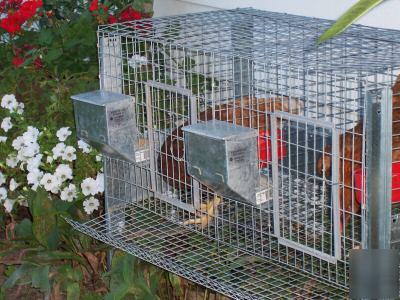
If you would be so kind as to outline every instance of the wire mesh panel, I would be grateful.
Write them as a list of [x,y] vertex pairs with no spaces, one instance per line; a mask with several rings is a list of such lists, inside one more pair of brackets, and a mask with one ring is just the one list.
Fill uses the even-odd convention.
[[[96,221],[83,225],[73,224],[81,230],[127,251],[170,269],[177,270],[176,262],[166,265],[142,253],[140,247],[148,247],[140,241],[132,248],[125,238],[135,229],[145,230],[149,217],[136,227],[137,217],[125,216],[129,209],[153,215],[157,223],[167,222],[168,226],[157,227],[153,222],[143,241],[150,241],[151,236],[165,233],[170,225],[193,235],[193,241],[180,235],[168,236],[175,248],[161,250],[156,254],[170,257],[184,246],[202,252],[209,242],[219,249],[231,249],[257,259],[257,266],[266,263],[278,264],[337,288],[348,288],[349,250],[366,246],[366,223],[367,207],[365,199],[366,173],[369,166],[366,160],[366,101],[368,93],[393,89],[393,171],[399,162],[398,147],[398,109],[400,85],[396,78],[400,72],[400,33],[396,31],[357,26],[350,27],[345,33],[317,47],[315,43],[319,35],[331,25],[331,21],[246,9],[235,9],[144,20],[100,26],[98,33],[101,89],[134,96],[136,129],[134,162],[105,156],[106,197],[113,212],[103,217],[109,223],[108,236],[104,237],[96,233],[105,229]],[[226,289],[236,284],[232,281],[221,282],[237,271],[217,270],[219,278],[212,278],[212,270],[197,276],[183,255],[177,261],[182,264],[177,272],[195,281],[220,290],[231,297],[244,291]],[[246,290],[250,298],[276,297],[253,285]],[[244,267],[241,276],[248,281],[260,277]],[[282,282],[275,282],[269,286],[282,293]],[[393,204],[393,220],[398,220],[398,208]],[[208,260],[199,256],[195,262],[204,266]],[[399,187],[394,184],[392,202],[398,202],[395,192]],[[217,261],[225,255],[217,251],[213,258]],[[201,247],[195,244],[200,237],[206,239]],[[393,233],[399,232],[397,222],[393,222]],[[398,243],[400,234],[393,234]]]
[[[273,122],[273,131],[278,126],[286,128],[286,134],[277,137],[273,136],[274,142],[273,152],[274,170],[276,174],[274,182],[274,208],[276,233],[280,238],[280,242],[289,246],[294,247],[321,258],[335,262],[341,256],[339,222],[339,204],[337,200],[339,183],[338,176],[338,158],[337,134],[332,124],[302,117],[298,117],[283,113],[276,113]],[[327,176],[323,177],[316,173],[315,160],[321,155],[329,158],[332,162],[331,170],[325,170],[325,175],[329,174],[329,180]],[[280,147],[289,149],[287,158],[279,163],[277,156],[278,150],[278,142],[280,142]],[[334,146],[325,149],[326,144]]]

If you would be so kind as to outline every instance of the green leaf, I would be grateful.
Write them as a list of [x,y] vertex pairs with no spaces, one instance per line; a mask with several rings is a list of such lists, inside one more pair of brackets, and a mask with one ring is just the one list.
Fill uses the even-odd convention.
[[181,282],[180,278],[176,275],[172,273],[168,273],[168,277],[171,284],[174,289],[178,295],[182,295],[183,291],[181,284]]
[[90,292],[88,293],[87,293],[81,296],[81,299],[84,300],[101,300],[104,298],[101,295],[94,292]]
[[57,260],[73,260],[79,262],[79,263],[88,267],[86,261],[81,257],[71,252],[54,250],[50,251],[42,249],[42,250],[27,255],[26,259],[30,259],[32,261],[36,260],[45,263]]
[[59,229],[58,227],[54,227],[49,234],[47,240],[49,250],[50,249],[57,249],[58,245],[59,245],[60,235]]
[[107,300],[122,300],[130,292],[130,288],[129,284],[125,283],[121,283],[121,284],[114,288],[108,293],[105,295],[104,299]]
[[69,265],[65,265],[61,267],[57,270],[67,279],[71,281],[78,282],[83,278],[82,270],[74,268]]
[[135,260],[133,256],[129,255],[125,255],[122,264],[122,272],[123,280],[127,283],[134,283],[133,269],[133,264]]
[[356,3],[348,10],[328,29],[318,38],[317,45],[325,41],[342,32],[353,23],[359,19],[359,18],[384,1],[385,0],[360,0]]
[[67,291],[67,300],[72,300],[79,299],[80,297],[80,289],[79,284],[75,282],[76,283],[72,283],[68,284],[66,289]]
[[138,298],[145,300],[152,300],[157,299],[157,297],[152,291],[147,284],[147,283],[144,277],[140,277],[136,278],[135,283],[131,285],[129,292],[131,294],[140,296]]
[[63,50],[60,48],[54,48],[50,50],[49,50],[47,54],[45,55],[44,60],[48,63],[50,63],[59,58],[63,54]]
[[7,279],[4,283],[2,287],[6,289],[12,288],[18,281],[23,279],[28,275],[30,275],[30,273],[34,267],[33,266],[28,264],[24,264],[17,268]]
[[25,239],[32,238],[33,236],[32,226],[32,222],[28,219],[25,218],[20,222],[16,224],[15,229],[16,236],[21,239]]
[[15,265],[9,265],[11,266],[7,266],[5,272],[4,270],[4,275],[7,277],[9,277],[14,273],[17,268]]
[[137,0],[133,1],[133,6],[136,10],[142,11],[140,12],[151,13],[152,15],[153,11],[153,1],[151,0]]
[[93,292],[89,292],[81,296],[81,299],[84,300],[102,300],[103,298],[100,294]]
[[81,41],[77,39],[73,39],[66,41],[65,45],[64,43],[65,49],[70,49],[80,44]]
[[42,45],[50,45],[52,43],[53,39],[53,34],[51,30],[49,29],[42,29],[39,34],[38,41],[39,44]]
[[55,209],[52,201],[49,197],[47,192],[42,188],[38,188],[35,195],[31,201],[29,206],[33,219],[33,233],[38,242],[45,247],[51,249],[56,249],[59,242],[57,232],[58,231],[57,226],[56,216],[57,212]]
[[44,292],[50,290],[49,273],[49,266],[43,266],[35,268],[32,272],[32,287],[37,288]]
[[1,289],[0,292],[0,300],[7,300],[5,291],[3,290],[5,289]]

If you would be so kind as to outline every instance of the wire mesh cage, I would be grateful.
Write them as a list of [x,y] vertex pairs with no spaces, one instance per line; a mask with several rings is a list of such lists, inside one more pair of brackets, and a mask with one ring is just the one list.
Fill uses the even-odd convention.
[[[366,247],[368,241],[366,187],[374,178],[370,174],[366,125],[368,121],[367,107],[370,102],[389,105],[389,113],[383,117],[391,129],[385,132],[393,144],[386,163],[393,167],[391,203],[392,245],[396,247],[399,237],[397,203],[400,199],[396,179],[400,157],[398,110],[400,83],[396,81],[400,68],[400,35],[398,31],[356,26],[349,27],[348,32],[316,47],[317,37],[333,23],[325,20],[247,9],[235,9],[160,18],[100,26],[98,36],[101,91],[95,95],[90,105],[104,110],[78,109],[89,95],[74,95],[78,136],[103,150],[106,191],[106,214],[85,224],[69,221],[75,228],[100,240],[233,298],[241,299],[345,297],[349,284],[349,250]],[[115,105],[122,93],[128,103]],[[88,118],[88,111],[93,112],[93,122],[79,122]],[[93,126],[108,134],[88,130]]]

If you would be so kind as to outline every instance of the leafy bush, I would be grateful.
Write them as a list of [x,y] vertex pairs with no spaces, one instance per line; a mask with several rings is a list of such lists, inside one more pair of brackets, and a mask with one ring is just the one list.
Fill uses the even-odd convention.
[[[98,88],[97,43],[96,32],[98,24],[151,16],[151,0],[135,1],[130,6],[129,1],[74,1],[8,0],[0,2],[0,83],[0,124],[0,198],[1,203],[0,220],[2,239],[0,245],[0,279],[2,283],[1,295],[7,299],[28,297],[39,298],[98,299],[102,298],[123,299],[127,294],[136,295],[153,293],[153,299],[157,297],[154,285],[143,284],[123,294],[115,279],[127,269],[139,269],[137,260],[129,256],[119,254],[112,270],[104,276],[107,248],[88,237],[72,230],[63,217],[84,221],[89,218],[88,214],[102,214],[101,200],[103,189],[101,167],[101,158],[97,152],[82,142],[76,143],[73,113],[70,95]],[[145,273],[139,271],[136,280],[143,282]],[[122,259],[124,263],[116,263]],[[158,274],[165,274],[158,270]]]

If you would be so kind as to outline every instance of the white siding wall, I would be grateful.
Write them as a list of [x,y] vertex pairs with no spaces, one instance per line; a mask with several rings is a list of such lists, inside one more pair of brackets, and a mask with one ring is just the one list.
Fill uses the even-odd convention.
[[[324,18],[331,19],[335,19],[341,15],[346,9],[356,2],[356,0],[154,0],[154,4],[155,16],[161,16],[181,14],[183,13],[204,11],[221,8],[251,7],[266,10],[290,13],[300,15]],[[400,29],[400,0],[387,0],[377,8],[362,18],[359,23],[366,25],[396,29]]]

